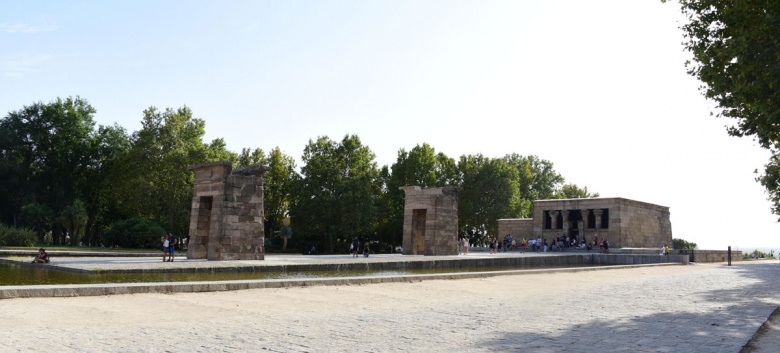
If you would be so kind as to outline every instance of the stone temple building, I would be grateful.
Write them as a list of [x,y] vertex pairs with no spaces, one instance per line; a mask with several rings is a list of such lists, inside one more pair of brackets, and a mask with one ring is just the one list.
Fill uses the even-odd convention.
[[672,234],[669,207],[621,198],[584,198],[578,199],[543,200],[533,201],[533,219],[498,219],[498,230],[500,237],[510,233],[516,238],[541,238],[549,240],[561,236],[576,236],[580,240],[583,236],[590,242],[597,234],[600,240],[608,239],[611,247],[624,248],[657,248],[662,244],[672,244]]

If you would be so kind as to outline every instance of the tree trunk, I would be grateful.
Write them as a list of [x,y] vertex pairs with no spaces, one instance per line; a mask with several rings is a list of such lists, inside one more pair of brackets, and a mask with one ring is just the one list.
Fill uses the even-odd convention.
[[334,253],[334,246],[332,236],[332,232],[327,232],[327,235],[329,247],[329,253],[332,254]]
[[52,229],[52,244],[55,245],[61,245],[62,228],[60,224],[58,223],[54,223]]

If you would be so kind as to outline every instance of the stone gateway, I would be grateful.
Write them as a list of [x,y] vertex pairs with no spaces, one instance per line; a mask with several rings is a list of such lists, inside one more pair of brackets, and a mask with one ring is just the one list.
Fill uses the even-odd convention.
[[216,162],[189,167],[195,174],[190,227],[189,232],[190,236],[189,247],[187,255],[189,259],[227,260],[264,260],[264,227],[263,223],[264,211],[263,173],[270,168],[263,166],[256,166],[233,170],[231,162]]
[[458,204],[456,187],[430,188],[423,189],[418,186],[406,186],[399,188],[405,192],[405,201],[403,231],[403,255],[459,255],[458,228]]

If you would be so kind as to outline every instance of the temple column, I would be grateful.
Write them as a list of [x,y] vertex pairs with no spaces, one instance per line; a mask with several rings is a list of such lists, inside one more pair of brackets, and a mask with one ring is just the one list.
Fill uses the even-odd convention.
[[598,232],[600,228],[601,222],[602,210],[600,209],[595,209],[593,210],[596,220],[596,225],[595,223],[596,228],[596,232]]
[[580,228],[580,232],[579,236],[584,237],[587,227],[589,212],[587,209],[582,209],[581,211],[580,209],[581,219],[582,219]]

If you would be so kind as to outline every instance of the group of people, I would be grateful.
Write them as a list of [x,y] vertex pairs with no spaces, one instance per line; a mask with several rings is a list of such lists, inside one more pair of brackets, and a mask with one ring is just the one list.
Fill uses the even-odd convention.
[[553,238],[551,242],[540,237],[527,240],[523,238],[519,240],[515,239],[511,234],[507,234],[501,242],[496,238],[490,238],[488,245],[491,254],[499,252],[510,252],[519,250],[521,253],[529,250],[532,252],[562,252],[566,249],[575,249],[588,251],[598,247],[602,253],[609,253],[609,244],[608,240],[604,239],[600,241],[598,235],[594,236],[593,242],[589,243],[584,237],[572,236],[561,236]]
[[171,233],[169,233],[162,238],[162,244],[163,256],[162,258],[163,262],[173,262],[175,257],[174,253],[175,249],[175,245],[178,243],[178,239],[174,238]]
[[[354,257],[358,257],[358,255],[361,243],[358,237],[354,237],[352,242],[350,245],[350,254]],[[363,255],[364,257],[368,257],[370,253],[368,244],[363,244]]]

